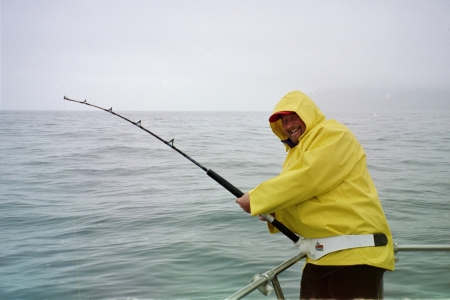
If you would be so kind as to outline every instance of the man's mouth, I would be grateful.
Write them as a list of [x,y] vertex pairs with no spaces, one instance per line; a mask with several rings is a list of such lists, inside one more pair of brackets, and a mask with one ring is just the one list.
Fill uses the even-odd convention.
[[301,129],[296,129],[291,131],[290,132],[291,135],[295,133]]

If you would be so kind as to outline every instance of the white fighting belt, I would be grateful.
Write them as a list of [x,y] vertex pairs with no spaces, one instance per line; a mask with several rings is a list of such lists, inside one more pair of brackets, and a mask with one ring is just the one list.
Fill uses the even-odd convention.
[[385,234],[379,233],[375,234],[355,235],[344,235],[314,239],[301,238],[294,244],[300,248],[300,252],[307,255],[309,259],[317,260],[326,255],[333,252],[348,249],[364,247],[383,246],[387,245],[387,238]]

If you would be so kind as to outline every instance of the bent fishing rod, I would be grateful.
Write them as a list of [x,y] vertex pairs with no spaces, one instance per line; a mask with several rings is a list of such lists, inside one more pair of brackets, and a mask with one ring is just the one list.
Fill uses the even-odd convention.
[[[145,131],[176,151],[200,168],[210,177],[238,198],[242,197],[244,193],[230,183],[212,170],[205,167],[177,148],[174,144],[174,139],[166,141],[157,135],[147,129],[141,125],[141,120],[134,122],[123,116],[114,112],[111,107],[110,109],[107,109],[88,103],[87,100],[81,101],[70,99],[64,95],[64,100],[70,101],[91,106],[112,114],[123,119]],[[296,244],[299,240],[301,238],[269,214],[261,214],[261,216],[269,222],[276,228],[290,239]]]

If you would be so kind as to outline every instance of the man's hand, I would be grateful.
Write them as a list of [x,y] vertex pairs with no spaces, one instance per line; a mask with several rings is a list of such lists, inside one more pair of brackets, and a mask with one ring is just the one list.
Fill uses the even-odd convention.
[[250,213],[251,213],[250,200],[250,198],[248,192],[247,192],[241,197],[236,199],[236,201],[235,201],[245,212]]
[[[263,216],[260,215],[258,216],[261,221],[268,222]],[[275,213],[270,213],[271,216],[275,218]]]

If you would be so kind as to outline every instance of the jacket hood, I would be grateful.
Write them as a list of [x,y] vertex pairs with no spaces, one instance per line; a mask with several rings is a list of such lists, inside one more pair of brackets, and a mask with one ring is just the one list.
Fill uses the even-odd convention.
[[[271,116],[275,115],[281,112],[291,111],[296,113],[302,119],[306,126],[305,132],[301,135],[300,139],[308,133],[315,126],[321,122],[325,120],[325,116],[310,98],[305,94],[299,91],[294,91],[285,95],[278,103],[275,107]],[[282,140],[287,140],[288,138],[284,130],[280,119],[270,123],[271,128],[275,135],[277,136]],[[287,151],[291,148],[286,145]]]

